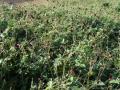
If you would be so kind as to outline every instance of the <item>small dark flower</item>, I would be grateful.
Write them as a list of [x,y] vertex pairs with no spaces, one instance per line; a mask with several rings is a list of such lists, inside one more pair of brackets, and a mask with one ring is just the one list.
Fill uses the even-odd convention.
[[96,12],[94,15],[95,16],[97,16]]
[[15,46],[15,48],[20,48],[20,44],[16,43]]
[[29,45],[32,46],[32,42],[30,42]]
[[109,80],[112,80],[112,74],[109,75]]
[[39,77],[38,80],[39,81],[42,79]]
[[72,67],[69,71],[70,76],[71,75],[75,75],[74,69]]

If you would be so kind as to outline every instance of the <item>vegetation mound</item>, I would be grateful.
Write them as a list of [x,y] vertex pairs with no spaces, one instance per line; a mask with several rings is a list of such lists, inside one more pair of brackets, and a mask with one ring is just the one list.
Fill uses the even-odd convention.
[[[50,6],[42,6],[18,8],[14,7],[10,8],[10,6],[1,6],[0,9],[0,70],[0,86],[1,90],[62,90],[106,90],[119,89],[120,87],[120,42],[120,30],[119,9],[119,5],[115,6],[115,8],[112,8],[111,3],[105,3],[101,1],[99,9],[98,8],[99,12],[93,12],[96,7],[92,6],[86,7],[79,6],[79,0],[72,0],[74,1],[65,0],[67,1],[61,2],[52,1],[55,2]],[[107,17],[105,14],[106,12],[112,12]],[[105,11],[105,13],[100,13]],[[117,16],[114,18],[112,17]]]

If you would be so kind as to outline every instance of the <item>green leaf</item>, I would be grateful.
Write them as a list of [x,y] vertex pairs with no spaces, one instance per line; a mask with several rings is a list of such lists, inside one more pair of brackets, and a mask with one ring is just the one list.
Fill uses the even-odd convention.
[[1,65],[3,60],[1,59],[0,59],[0,63]]
[[82,87],[78,90],[88,90],[84,87]]
[[113,84],[120,84],[120,80],[119,79],[117,80],[118,79],[114,80],[116,79],[112,80],[108,83]]
[[70,79],[72,82],[74,79],[74,77],[71,76]]
[[81,89],[77,86],[73,86],[72,85],[71,90],[83,90],[85,89]]

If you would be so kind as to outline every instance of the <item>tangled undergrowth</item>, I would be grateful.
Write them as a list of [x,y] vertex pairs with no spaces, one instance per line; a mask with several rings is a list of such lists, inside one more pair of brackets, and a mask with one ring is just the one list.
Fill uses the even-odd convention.
[[[59,7],[61,6],[57,5],[59,6],[44,7],[24,8],[10,8],[10,6],[1,6],[0,9],[1,13],[0,14],[0,89],[3,90],[112,90],[116,90],[120,89],[120,21],[118,16],[116,20],[96,14],[91,15],[87,14],[88,15],[83,15],[81,8],[78,7],[77,9],[72,8],[68,10],[66,6]],[[110,8],[110,3],[103,3],[102,7],[106,8]],[[115,13],[119,13],[119,4],[115,9]],[[76,2],[72,2],[72,5],[76,4]]]

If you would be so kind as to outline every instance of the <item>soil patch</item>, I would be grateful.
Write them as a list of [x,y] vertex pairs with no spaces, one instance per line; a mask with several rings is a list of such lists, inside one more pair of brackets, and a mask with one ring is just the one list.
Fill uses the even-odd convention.
[[49,2],[46,0],[1,0],[1,2],[11,4],[17,4],[21,5],[26,3],[39,4],[47,4]]

